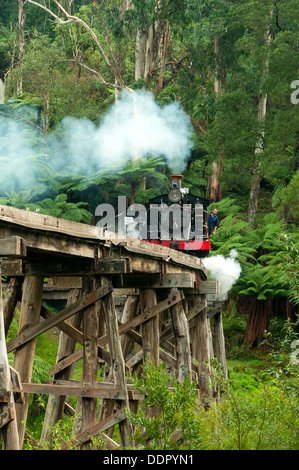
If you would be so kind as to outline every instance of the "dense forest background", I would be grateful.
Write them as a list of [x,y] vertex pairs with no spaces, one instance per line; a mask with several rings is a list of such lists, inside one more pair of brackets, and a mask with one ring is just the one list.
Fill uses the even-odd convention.
[[242,272],[230,295],[229,307],[248,317],[244,344],[254,348],[263,337],[272,317],[279,316],[295,321],[298,303],[298,254],[299,194],[298,190],[299,112],[298,98],[299,60],[299,10],[297,0],[182,0],[108,0],[54,0],[47,2],[28,0],[0,0],[0,203],[91,224],[95,223],[95,208],[104,201],[115,204],[119,195],[127,196],[129,202],[147,203],[150,198],[166,191],[170,174],[175,170],[183,173],[185,186],[193,193],[209,198],[211,208],[217,206],[221,225],[212,239],[212,255],[228,257],[232,249],[237,251]]

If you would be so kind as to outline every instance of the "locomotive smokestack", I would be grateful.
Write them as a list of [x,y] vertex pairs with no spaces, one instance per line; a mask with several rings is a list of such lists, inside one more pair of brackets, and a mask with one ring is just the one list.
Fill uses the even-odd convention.
[[181,181],[183,177],[183,175],[171,175],[170,177],[172,181],[172,188],[181,189]]

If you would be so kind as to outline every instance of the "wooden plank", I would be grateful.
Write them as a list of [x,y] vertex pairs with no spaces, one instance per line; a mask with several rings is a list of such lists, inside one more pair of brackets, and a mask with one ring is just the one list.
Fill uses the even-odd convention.
[[[144,355],[144,359],[152,361],[154,366],[158,368],[159,362],[159,319],[157,315],[151,315],[150,320],[148,317],[148,312],[161,312],[160,308],[157,308],[157,297],[155,289],[141,289],[140,292],[140,308],[143,313],[138,317],[145,316],[146,321],[142,321],[142,343]],[[162,311],[170,307],[170,304],[175,300],[176,300],[174,295],[171,299],[166,299],[166,303],[164,300],[164,307]]]
[[73,276],[69,277],[49,277],[47,282],[44,283],[44,288],[50,287],[58,289],[81,289],[82,287],[82,276]]
[[41,263],[39,262],[25,262],[23,266],[23,271],[24,275],[35,275],[54,276],[68,276],[72,275],[79,276],[84,275],[107,274],[123,274],[131,271],[129,258],[106,258],[104,259],[99,259],[96,263],[95,260],[82,259],[81,261],[64,259],[61,261],[46,261]]
[[[92,388],[97,381],[98,369],[97,342],[99,333],[99,319],[97,306],[95,302],[86,309],[85,309],[82,322],[84,342],[83,347],[83,361],[82,380],[84,384],[88,382]],[[80,404],[81,410],[81,431],[85,430],[89,426],[96,424],[97,418],[97,399],[83,396],[81,396]],[[100,283],[100,279],[93,276],[85,276],[83,282],[83,289],[87,291],[99,287]],[[84,443],[82,450],[88,450]]]
[[[0,393],[0,411],[0,415],[4,414],[1,420],[2,422],[5,415],[9,416],[9,418],[15,418],[15,406],[13,398],[12,384],[10,371],[6,348],[3,312],[2,293],[1,272],[0,268]],[[2,427],[1,431],[3,446],[3,450],[19,450],[19,437],[16,419],[9,419],[6,425]]]
[[103,231],[97,227],[65,220],[28,211],[0,205],[0,233],[5,232],[5,228],[9,226],[9,234],[16,235],[21,232],[27,246],[41,251],[74,254],[72,255],[94,258],[94,245],[117,247],[121,254],[127,253],[134,254],[135,261],[146,261],[146,258],[151,258],[151,264],[147,264],[149,269],[158,260],[163,260],[167,263],[171,263],[182,266],[182,270],[188,267],[200,272],[201,278],[206,279],[205,269],[201,260],[194,257],[163,246],[151,244],[141,240],[138,240],[127,237],[124,243],[111,234],[108,236],[103,237]]
[[188,312],[186,315],[187,319],[188,323],[189,322],[207,307],[207,303],[205,299],[200,299]]
[[200,280],[198,293],[201,294],[218,294],[219,292],[219,285],[218,281],[201,281]]
[[103,239],[103,232],[101,228],[71,221],[64,219],[38,213],[31,211],[27,211],[8,206],[0,205],[0,221],[21,226],[21,227],[38,230],[57,233],[89,239],[96,239],[98,240]]
[[0,262],[1,262],[1,268],[2,276],[14,277],[15,276],[23,276],[23,261],[19,259],[11,260],[6,259],[2,259]]
[[142,289],[149,288],[157,289],[162,288],[193,288],[195,284],[195,278],[193,274],[187,272],[185,273],[167,273],[163,275],[153,273],[147,274],[138,273],[128,274],[120,279],[117,279],[116,284],[117,288],[123,287],[128,288],[133,287],[144,288]]
[[[62,385],[50,383],[44,384],[40,383],[22,383],[23,391],[26,393],[45,394],[49,394],[71,396],[75,396],[89,398],[97,398],[113,400],[127,400],[127,394],[126,390],[115,387],[111,384],[111,389],[104,388],[100,388],[100,383],[92,386],[90,384],[78,385],[72,385],[70,380],[68,385]],[[140,400],[145,397],[137,392],[138,393],[133,393],[130,399],[136,400]]]
[[[55,326],[65,333],[75,341],[82,345],[83,343],[83,333],[72,325],[66,321],[58,324]],[[41,308],[41,316],[45,319],[55,318],[55,314],[45,307],[43,305]]]
[[[198,376],[200,396],[203,398],[205,397],[209,397],[211,393],[211,377],[210,362],[211,356],[210,352],[209,331],[209,322],[206,309],[203,309],[199,314],[194,317],[194,321],[195,325],[194,328],[197,333],[194,346],[193,357],[198,363]],[[193,305],[202,304],[202,301],[199,296],[193,296]]]
[[216,358],[217,356],[218,361],[222,368],[223,376],[226,380],[228,377],[228,373],[226,359],[225,344],[225,340],[223,331],[222,314],[220,310],[214,317],[214,339]]
[[6,337],[9,329],[9,328],[14,316],[16,306],[18,301],[21,297],[22,283],[22,279],[15,277],[11,277],[8,281],[5,291],[5,295],[3,309],[4,320],[5,332]]
[[114,288],[114,289],[113,293],[114,297],[123,296],[135,295],[138,296],[139,294],[139,289],[137,288]]
[[130,369],[137,365],[137,364],[143,360],[144,354],[142,349],[133,354],[133,356],[132,356],[127,360],[126,365],[127,368]]
[[[43,277],[28,276],[24,281],[20,313],[18,336],[20,338],[24,336],[25,332],[38,325],[42,300]],[[14,359],[14,367],[20,374],[21,382],[30,382],[31,380],[34,360],[36,341],[35,337],[29,337],[24,346],[16,351]],[[16,404],[16,415],[18,426],[20,445],[21,449],[23,446],[29,403],[29,396],[25,394],[24,399],[24,403],[20,404]]]
[[59,372],[70,366],[79,360],[83,359],[83,350],[79,349],[67,357],[57,363],[49,369],[49,373],[52,377],[53,376]]
[[7,344],[7,348],[8,352],[24,344],[32,339],[57,325],[88,306],[94,303],[111,292],[113,288],[109,287],[102,287],[88,294],[78,301],[67,307],[55,315],[55,317],[50,318],[34,326],[25,330],[21,335],[19,335],[9,342]]
[[[136,316],[139,310],[138,297],[134,295],[126,295],[125,301],[122,314],[121,323],[124,324]],[[126,359],[129,353],[131,353],[134,345],[134,342],[126,335],[122,335],[120,341],[124,359]],[[115,295],[114,297],[115,301],[117,298]]]
[[0,257],[6,257],[4,256],[15,257],[19,257],[26,256],[26,248],[24,242],[24,241],[21,237],[17,236],[12,236],[10,237],[0,237]]
[[[84,385],[82,381],[75,380],[71,380],[55,379],[56,380],[51,380],[47,382],[50,384],[68,386],[72,386],[76,387]],[[95,387],[102,390],[111,390],[111,388],[121,389],[121,387],[116,387],[110,382],[102,381],[104,382],[97,382],[94,384],[94,388]],[[133,397],[133,395],[137,396],[139,394],[143,400],[145,396],[138,391],[137,391],[132,384],[126,383],[126,385],[127,389]]]
[[127,419],[126,415],[125,410],[122,409],[102,420],[98,423],[91,427],[87,428],[84,432],[77,434],[76,438],[73,442],[73,445],[79,446],[88,441],[92,437],[94,437],[108,429],[113,426]]

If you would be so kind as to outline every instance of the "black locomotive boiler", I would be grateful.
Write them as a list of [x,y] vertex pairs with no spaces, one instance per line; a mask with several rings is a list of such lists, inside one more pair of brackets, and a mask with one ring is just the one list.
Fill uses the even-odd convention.
[[[195,195],[189,194],[188,188],[182,187],[182,175],[171,175],[171,187],[167,194],[161,195],[151,199],[148,214],[148,233],[147,240],[149,243],[156,244],[172,248],[197,257],[203,258],[209,256],[210,244],[208,230],[208,200]],[[181,215],[178,219],[178,208]]]

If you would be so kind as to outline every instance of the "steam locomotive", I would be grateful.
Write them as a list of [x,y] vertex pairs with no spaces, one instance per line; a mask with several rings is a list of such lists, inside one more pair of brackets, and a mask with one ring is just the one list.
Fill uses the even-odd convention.
[[[182,175],[171,175],[171,187],[167,194],[161,195],[150,200],[149,212],[153,213],[157,210],[156,224],[148,223],[149,230],[147,240],[149,243],[161,245],[175,249],[197,257],[203,258],[209,256],[210,244],[208,230],[208,200],[195,195],[189,194],[188,188],[182,187]],[[172,207],[179,208],[181,215],[180,219],[173,216],[173,212],[168,209]],[[200,228],[200,237],[194,237],[194,233],[198,232],[198,228]],[[163,217],[163,211],[168,212],[166,217]],[[201,206],[201,211],[196,209]],[[167,227],[163,227],[166,223]]]

